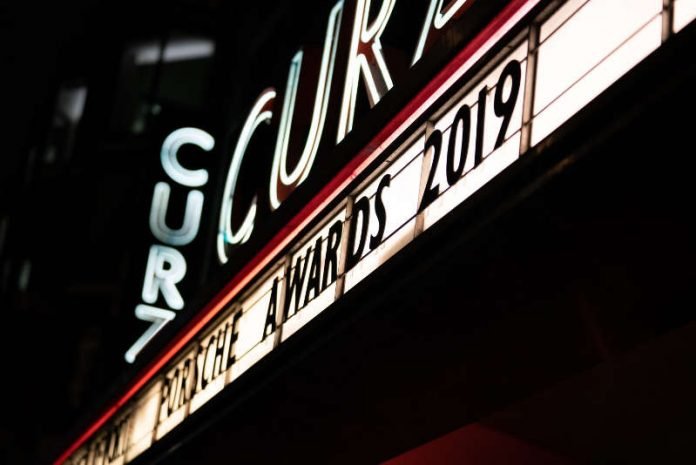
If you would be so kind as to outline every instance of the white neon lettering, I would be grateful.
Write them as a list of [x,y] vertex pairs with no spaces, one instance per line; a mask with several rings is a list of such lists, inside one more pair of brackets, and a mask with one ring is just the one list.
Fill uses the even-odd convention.
[[279,194],[279,185],[292,189],[296,187],[304,181],[310,173],[319,145],[323,133],[330,93],[330,85],[333,75],[338,40],[339,24],[343,8],[343,1],[339,1],[333,8],[330,14],[323,48],[322,57],[310,127],[301,156],[294,169],[288,173],[287,161],[288,147],[303,57],[304,52],[300,51],[292,58],[286,89],[272,169],[269,193],[271,208],[276,210],[284,199]]
[[276,93],[274,89],[266,89],[258,98],[244,124],[231,161],[223,195],[217,239],[217,249],[219,261],[224,264],[228,261],[226,250],[226,244],[241,244],[247,241],[253,231],[258,201],[258,196],[254,196],[252,203],[238,231],[233,231],[231,221],[235,190],[243,158],[254,133],[261,123],[269,123],[273,115],[272,109]]
[[365,81],[368,99],[371,107],[377,104],[381,99],[393,86],[393,82],[387,67],[383,54],[380,40],[397,0],[383,0],[382,4],[377,16],[372,24],[368,24],[371,0],[358,0],[356,6],[355,21],[353,26],[344,91],[341,106],[337,139],[337,143],[341,142],[352,129],[354,120],[359,80],[362,74]]
[[128,350],[125,354],[125,360],[129,363],[133,363],[136,357],[140,352],[156,335],[166,324],[174,319],[176,315],[173,311],[141,304],[135,307],[135,316],[140,320],[152,322],[150,326],[136,341]]
[[469,0],[457,0],[453,2],[442,12],[444,0],[431,0],[424,25],[419,38],[412,62],[412,65],[419,61],[423,54],[432,32],[432,29],[439,30],[443,28],[462,8]]
[[210,151],[214,148],[215,142],[214,138],[205,131],[195,128],[181,128],[171,133],[164,141],[161,150],[161,161],[163,169],[170,177],[174,181],[184,186],[191,187],[200,187],[206,184],[208,180],[208,173],[206,169],[191,170],[184,168],[179,162],[177,156],[178,152],[183,145],[188,144],[193,144],[206,151]]
[[169,204],[171,189],[167,183],[161,182],[156,184],[153,196],[149,222],[151,230],[154,236],[161,241],[166,244],[174,246],[182,246],[191,243],[195,238],[199,229],[204,199],[203,193],[197,190],[190,191],[187,198],[183,222],[181,228],[174,230],[167,226],[166,221],[166,215]]
[[158,245],[154,245],[150,248],[142,294],[142,298],[144,302],[155,305],[160,291],[169,307],[175,310],[181,310],[184,306],[184,301],[176,285],[182,280],[186,273],[187,267],[186,261],[182,254],[175,249],[169,247]]
[[[185,276],[187,267],[185,258],[175,249],[164,246],[155,245],[150,248],[142,294],[142,299],[146,302],[152,304],[156,303],[160,290],[169,308],[177,310],[184,308],[184,301],[176,286]],[[197,235],[199,230],[204,199],[204,194],[196,189],[188,193],[182,226],[176,230],[167,226],[166,219],[171,192],[169,184],[161,182],[156,184],[153,195],[149,220],[150,229],[154,236],[162,242],[171,246],[182,246],[191,243]],[[206,169],[190,170],[183,167],[178,161],[178,152],[183,145],[192,144],[206,151],[213,150],[215,143],[214,138],[203,130],[188,127],[178,129],[170,134],[163,143],[160,155],[162,167],[172,180],[182,185],[190,187],[201,187],[208,182],[208,173]],[[175,317],[175,312],[145,305],[138,305],[135,310],[136,318],[153,323],[131,347],[124,356],[127,362],[132,363],[145,345],[161,330],[164,325]]]

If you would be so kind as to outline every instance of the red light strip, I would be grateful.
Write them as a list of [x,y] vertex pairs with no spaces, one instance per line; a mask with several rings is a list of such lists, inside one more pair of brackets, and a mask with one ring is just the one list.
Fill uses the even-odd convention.
[[139,373],[127,391],[110,407],[52,464],[61,465],[98,430],[148,382],[227,305],[288,245],[296,238],[311,221],[331,202],[368,166],[401,135],[438,99],[530,11],[542,0],[512,0],[439,74],[376,135],[368,145],[364,148],[287,224],[272,239],[211,301],[178,335],[149,366]]

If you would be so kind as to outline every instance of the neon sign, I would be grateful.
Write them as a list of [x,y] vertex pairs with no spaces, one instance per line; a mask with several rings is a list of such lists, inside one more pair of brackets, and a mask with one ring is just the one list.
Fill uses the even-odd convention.
[[[136,317],[152,324],[126,353],[124,358],[131,364],[143,348],[184,306],[184,300],[176,286],[186,275],[186,260],[175,248],[191,243],[197,237],[205,195],[200,190],[191,190],[188,194],[182,227],[175,230],[167,226],[166,219],[171,191],[169,183],[161,182],[155,186],[150,216],[150,229],[155,238],[169,247],[158,245],[152,247],[149,256],[142,298],[145,303],[136,307]],[[334,4],[329,14],[319,69],[316,91],[307,136],[298,160],[291,170],[288,166],[288,152],[304,53],[300,49],[291,60],[280,116],[268,192],[271,209],[275,210],[311,173],[325,126],[334,75],[344,1]],[[380,40],[396,4],[396,0],[382,0],[376,17],[371,22],[368,17],[372,0],[356,0],[351,31],[343,93],[341,100],[336,142],[340,143],[353,128],[357,98],[361,77],[371,106],[375,105],[394,85],[383,54]],[[251,108],[237,141],[228,171],[223,193],[216,242],[217,259],[221,265],[229,261],[229,249],[247,242],[253,233],[258,209],[258,198],[254,197],[240,226],[235,231],[231,223],[241,165],[249,144],[261,123],[270,124],[275,114],[277,90],[270,87],[261,93]],[[193,144],[205,151],[211,151],[215,144],[213,137],[198,128],[184,128],[173,132],[164,141],[161,152],[162,167],[171,180],[181,186],[195,188],[204,186],[208,180],[207,170],[189,170],[179,163],[177,153],[183,144]],[[427,38],[420,42],[414,56],[414,64],[438,31],[468,6],[468,1],[459,0],[442,11],[442,0],[432,0],[420,37]],[[155,307],[160,292],[168,308]]]
[[[155,337],[176,315],[175,311],[183,309],[185,304],[177,285],[185,278],[187,267],[186,258],[174,247],[180,247],[191,243],[198,235],[204,201],[204,194],[198,190],[189,191],[181,227],[174,229],[168,226],[166,220],[171,190],[170,183],[160,182],[155,185],[150,212],[150,231],[162,244],[152,245],[149,252],[141,297],[144,303],[135,307],[135,318],[152,323],[146,330],[125,353],[125,360],[132,363],[145,345]],[[214,138],[204,131],[194,128],[181,128],[171,133],[164,141],[161,152],[161,165],[166,174],[179,186],[195,188],[204,186],[208,181],[208,173],[205,169],[189,170],[181,165],[177,157],[180,148],[186,144],[192,144],[205,151],[211,151],[215,144]],[[166,308],[156,307],[161,295]]]

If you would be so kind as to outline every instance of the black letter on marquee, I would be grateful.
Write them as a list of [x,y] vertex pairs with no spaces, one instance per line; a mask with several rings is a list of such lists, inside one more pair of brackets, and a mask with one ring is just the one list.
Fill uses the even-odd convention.
[[180,406],[184,404],[189,401],[191,392],[189,390],[189,380],[191,368],[190,369],[191,361],[190,359],[185,361],[182,372],[181,392],[180,396],[181,398],[180,402]]
[[[163,384],[161,396],[160,410],[163,407],[167,406],[168,408],[168,402],[170,390],[170,381],[169,379],[165,377]],[[167,417],[169,414],[169,410],[167,407],[166,411],[167,413]]]
[[427,154],[429,149],[433,150],[432,160],[428,178],[423,193],[418,211],[420,213],[434,201],[439,196],[439,185],[432,186],[434,183],[441,152],[442,142],[442,134],[440,130],[434,130],[426,142],[424,151],[427,161]]
[[[213,371],[214,365],[214,355],[216,350],[217,342],[217,337],[213,335],[206,346],[205,353],[203,361],[203,366],[204,374],[203,372],[204,387],[211,383],[214,379],[214,375]],[[211,363],[211,353],[213,355],[212,366]]]
[[485,86],[480,90],[478,100],[476,134],[474,160],[474,166],[476,167],[483,161],[483,147],[487,98],[488,88]]
[[167,416],[171,416],[172,413],[178,409],[178,401],[180,385],[180,372],[179,368],[176,368],[171,379],[169,381],[170,384],[169,399],[167,407]]
[[263,340],[270,335],[276,330],[277,318],[277,296],[278,280],[276,276],[273,281],[273,282],[266,320],[264,327]]
[[[502,125],[495,144],[495,149],[499,148],[504,143],[506,135],[516,104],[520,89],[521,79],[521,67],[519,61],[512,59],[506,66],[502,72],[498,82],[496,86],[496,90],[494,98],[494,111],[497,117],[504,117]],[[507,100],[503,100],[503,94],[504,84],[509,76],[512,80],[512,85],[510,93]]]
[[228,367],[236,363],[236,347],[235,345],[238,339],[238,323],[242,316],[242,309],[239,307],[234,315],[232,324],[230,325],[229,332],[231,332],[230,339],[228,360],[229,362]]
[[386,174],[380,181],[377,190],[375,198],[375,210],[378,222],[378,232],[370,238],[370,242],[369,244],[370,250],[374,250],[382,242],[386,226],[386,209],[382,197],[383,191],[385,188],[390,186],[391,176],[390,174]]
[[[295,314],[297,309],[299,309],[302,286],[305,279],[307,268],[306,264],[307,260],[307,256],[300,256],[295,260],[294,273],[292,269],[288,272],[288,281],[286,291],[284,306],[284,319],[285,321]],[[290,304],[294,294],[295,300],[295,311],[290,314]],[[304,258],[304,266],[302,262]]]
[[117,452],[117,444],[119,440],[119,432],[118,425],[114,426],[109,432],[108,437],[108,443],[106,455],[106,461],[110,462],[114,460],[118,457]]
[[312,256],[306,292],[303,306],[306,306],[310,300],[310,291],[314,294],[312,298],[316,297],[320,293],[321,289],[320,275],[321,269],[322,238],[320,236],[316,241],[313,249],[309,249],[307,253],[307,260],[309,260],[310,253]]
[[322,290],[326,288],[337,280],[337,276],[338,250],[341,240],[343,224],[339,219],[330,227],[327,244],[327,248],[323,278]]
[[[470,140],[471,113],[468,105],[464,104],[458,111],[451,127],[449,139],[446,168],[447,181],[450,186],[454,185],[461,177],[464,171]],[[456,143],[458,131],[460,126],[462,131],[461,146],[458,162],[455,167],[456,149]]]
[[195,392],[199,392],[203,390],[207,386],[207,382],[204,378],[205,358],[205,350],[201,344],[199,344],[197,350],[195,358],[195,373],[196,385]]
[[218,331],[217,338],[217,347],[216,354],[214,360],[214,368],[213,366],[214,377],[216,377],[225,370],[227,367],[225,363],[225,355],[226,335],[226,331],[228,324],[226,324],[223,328]]
[[[352,216],[349,229],[349,238],[348,251],[346,263],[347,270],[352,269],[360,259],[364,249],[368,231],[370,212],[369,198],[363,197],[354,203],[352,212]],[[360,216],[362,219],[361,231],[357,243],[358,245],[356,250],[356,232],[358,219]]]

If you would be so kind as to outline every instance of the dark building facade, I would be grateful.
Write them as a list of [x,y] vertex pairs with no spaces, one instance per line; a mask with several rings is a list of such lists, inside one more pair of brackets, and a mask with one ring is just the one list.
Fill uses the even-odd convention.
[[[59,379],[55,392],[46,394],[46,385],[28,383],[27,401],[54,419],[4,434],[8,443],[21,436],[39,446],[36,452],[8,451],[9,461],[78,465],[135,464],[299,463],[476,464],[693,463],[694,404],[693,237],[689,159],[696,70],[696,2],[689,0],[448,1],[347,0],[269,5],[175,2],[137,13],[114,7],[113,15],[133,28],[95,32],[96,17],[86,13],[84,38],[112,36],[102,44],[83,45],[54,81],[53,98],[35,113],[21,177],[10,182],[0,229],[4,305],[12,327],[28,327],[39,318],[38,339],[58,348],[35,374],[31,358],[15,362],[26,380]],[[27,408],[18,404],[9,418],[18,419]]]

